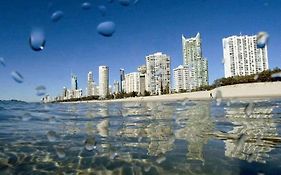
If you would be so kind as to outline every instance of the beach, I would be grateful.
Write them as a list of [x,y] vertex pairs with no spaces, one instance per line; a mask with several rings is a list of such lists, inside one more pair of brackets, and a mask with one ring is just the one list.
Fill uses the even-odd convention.
[[202,91],[182,93],[169,94],[157,96],[135,97],[126,98],[122,99],[100,100],[83,101],[71,102],[64,102],[67,103],[89,103],[110,102],[138,102],[140,101],[145,102],[162,101],[189,100],[211,100],[216,98],[218,91],[220,94],[220,98],[227,99],[231,99],[244,98],[242,99],[251,98],[281,98],[281,82],[261,82],[257,83],[237,84],[234,85],[222,86],[209,91]]

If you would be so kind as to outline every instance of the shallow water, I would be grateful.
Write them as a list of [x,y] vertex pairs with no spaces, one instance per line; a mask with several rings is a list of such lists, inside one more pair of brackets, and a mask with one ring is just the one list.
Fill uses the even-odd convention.
[[[231,101],[223,101],[218,107],[215,102],[206,102],[180,101],[159,103],[155,102],[125,103],[50,104],[7,102],[0,102],[0,174],[127,174],[238,174],[281,174],[281,155],[280,151],[281,135],[281,100],[264,100],[246,101],[233,100]],[[246,108],[251,105],[252,109]]]

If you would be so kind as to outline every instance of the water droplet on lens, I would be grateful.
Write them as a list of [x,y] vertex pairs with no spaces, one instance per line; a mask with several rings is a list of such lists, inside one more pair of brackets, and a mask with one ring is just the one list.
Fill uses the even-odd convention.
[[257,36],[257,48],[264,48],[266,45],[268,41],[269,35],[265,32],[259,32]]
[[91,151],[95,149],[96,149],[96,142],[94,138],[90,137],[91,138],[87,138],[85,141],[85,149],[89,151]]
[[65,155],[64,148],[62,147],[57,147],[56,149],[56,153],[59,158],[64,158],[66,154]]
[[31,32],[29,40],[29,44],[32,50],[36,51],[40,51],[44,49],[46,41],[45,38],[44,32],[42,30],[38,29],[36,29]]
[[58,22],[64,15],[65,14],[61,11],[57,11],[53,13],[51,17],[52,21],[54,22]]
[[118,0],[121,5],[124,6],[129,6],[130,4],[130,0]]
[[100,12],[102,16],[105,16],[106,14],[107,8],[103,5],[99,5],[101,6],[98,6]]
[[115,23],[110,21],[106,21],[108,22],[103,22],[98,25],[97,28],[98,33],[106,37],[111,37],[115,31]]
[[247,116],[249,116],[253,113],[255,105],[254,103],[251,103],[247,104],[244,111]]
[[47,137],[50,142],[52,142],[56,141],[57,137],[56,132],[54,131],[48,131],[47,133]]
[[219,106],[221,104],[222,100],[222,93],[219,89],[218,91],[216,91],[215,97],[216,101],[216,105]]
[[12,71],[11,74],[11,75],[15,82],[16,81],[18,83],[23,83],[24,79],[22,75],[16,71]]
[[5,67],[5,61],[3,57],[0,57],[0,64]]
[[37,86],[36,89],[37,93],[36,91],[37,96],[42,96],[46,94],[46,87],[41,85],[42,86]]
[[91,9],[91,3],[89,2],[84,2],[85,3],[82,3],[81,7],[83,8],[81,9],[87,10]]

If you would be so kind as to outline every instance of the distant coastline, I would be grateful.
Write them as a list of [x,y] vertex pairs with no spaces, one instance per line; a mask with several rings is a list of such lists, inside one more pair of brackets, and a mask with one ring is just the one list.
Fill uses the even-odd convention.
[[99,100],[78,101],[72,102],[60,102],[63,103],[92,103],[115,102],[138,102],[161,101],[165,101],[188,100],[213,100],[219,97],[223,99],[237,99],[258,98],[256,99],[263,98],[281,98],[281,82],[260,82],[256,83],[252,83],[238,84],[218,87],[214,89],[207,91],[203,91],[191,92],[181,93],[169,94],[157,96],[135,97],[125,98],[121,99]]

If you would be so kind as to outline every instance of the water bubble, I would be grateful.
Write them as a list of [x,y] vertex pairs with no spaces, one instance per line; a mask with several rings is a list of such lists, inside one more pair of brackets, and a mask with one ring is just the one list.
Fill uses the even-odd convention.
[[29,42],[29,44],[32,50],[36,51],[40,51],[44,49],[46,41],[45,38],[44,32],[42,30],[38,29],[33,29],[30,35]]
[[38,86],[34,89],[37,91],[36,94],[38,96],[42,96],[46,94],[46,87],[42,85]]
[[87,10],[91,9],[91,3],[89,2],[84,2],[83,4],[82,2],[81,8],[85,10]]
[[106,37],[111,37],[115,31],[115,23],[110,21],[108,21],[100,23],[97,27],[97,32],[102,35]]
[[216,105],[219,106],[221,104],[222,100],[222,92],[219,90],[217,90],[215,96],[216,101]]
[[29,113],[25,113],[22,117],[22,121],[29,121],[32,117],[33,116]]
[[65,156],[66,155],[63,147],[57,147],[56,149],[56,153],[59,158],[64,158]]
[[47,133],[47,137],[50,142],[52,142],[56,141],[57,137],[57,135],[55,131],[48,131]]
[[61,11],[57,11],[53,13],[51,17],[51,20],[54,22],[58,22],[64,15],[65,14]]
[[105,16],[106,14],[107,9],[104,5],[100,5],[99,7],[98,5],[98,8],[102,16]]
[[22,75],[18,72],[17,71],[13,71],[12,70],[11,75],[15,82],[16,81],[18,83],[23,83],[24,79]]
[[255,104],[251,102],[252,103],[247,104],[244,110],[245,114],[249,117],[253,112],[254,110]]
[[265,32],[259,32],[257,36],[257,48],[264,48],[268,41],[269,35]]
[[85,143],[85,149],[89,151],[91,151],[95,149],[96,149],[96,142],[94,138],[90,137],[86,139],[84,143]]
[[130,4],[130,0],[118,0],[121,5],[124,6],[129,6]]
[[5,67],[6,63],[5,65],[5,61],[3,57],[0,57],[0,64]]

